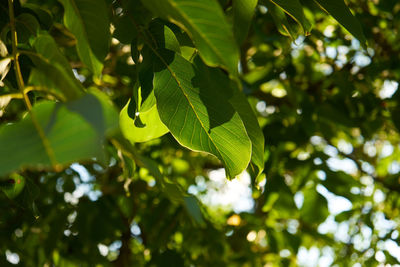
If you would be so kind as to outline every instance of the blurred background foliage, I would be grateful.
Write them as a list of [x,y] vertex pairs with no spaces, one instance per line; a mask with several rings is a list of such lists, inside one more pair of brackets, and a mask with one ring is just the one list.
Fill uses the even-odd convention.
[[[222,164],[214,157],[185,149],[169,134],[150,141],[129,146],[129,153],[122,153],[121,145],[108,141],[105,145],[107,156],[100,162],[84,161],[59,171],[22,170],[0,180],[3,191],[0,195],[0,266],[395,266],[400,263],[400,179],[400,148],[399,144],[400,114],[398,83],[400,79],[400,4],[397,0],[346,1],[364,31],[367,46],[361,43],[310,0],[301,0],[306,22],[298,24],[293,17],[275,10],[276,3],[265,0],[258,3],[246,37],[240,47],[240,75],[244,91],[256,113],[265,137],[264,174],[257,179],[245,173],[232,180],[226,180]],[[54,0],[13,1],[20,49],[30,48],[38,30],[49,32],[73,69],[74,74],[84,88],[97,87],[121,110],[132,95],[138,69],[133,59],[140,57],[130,44],[141,48],[133,26],[125,16],[128,9],[142,25],[147,25],[154,15],[139,1],[133,1],[126,7],[119,1],[105,0],[111,23],[112,39],[101,76],[96,76],[79,58],[75,36],[65,25],[63,4]],[[18,85],[12,68],[1,77],[3,86],[0,90],[0,120],[3,125],[22,118],[24,107],[22,99],[9,98]],[[1,1],[0,8],[1,37],[9,51],[9,9],[6,1]],[[32,73],[33,59],[21,54],[20,60],[24,80],[35,84],[35,77]],[[193,46],[187,35],[175,25],[170,25],[179,40],[183,54],[193,53]],[[32,101],[56,98],[47,92],[32,90],[27,94]],[[220,4],[229,20],[232,14],[232,1],[220,0]]]

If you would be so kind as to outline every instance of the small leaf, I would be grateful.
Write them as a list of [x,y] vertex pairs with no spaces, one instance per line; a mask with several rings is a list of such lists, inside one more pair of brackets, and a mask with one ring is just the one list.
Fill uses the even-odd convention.
[[41,25],[42,25],[47,29],[48,29],[52,26],[53,20],[53,18],[51,12],[43,7],[39,5],[31,3],[24,3],[23,6],[24,9],[28,9],[31,13],[34,13],[38,19]]
[[169,129],[180,144],[193,150],[211,153],[220,159],[226,168],[228,177],[234,177],[244,171],[249,163],[251,154],[251,143],[239,114],[234,109],[228,100],[233,95],[227,95],[226,91],[213,89],[202,76],[202,72],[179,55],[167,50],[158,50],[155,65],[154,91],[161,120]]
[[346,29],[356,38],[360,41],[361,44],[366,45],[366,39],[363,32],[361,24],[359,22],[353,15],[343,0],[315,0],[320,6],[323,9],[333,17]]
[[[165,134],[169,131],[167,127],[161,122],[157,109],[156,105],[144,112],[141,112],[137,115],[133,113],[133,119],[128,113],[128,105],[129,107],[129,101],[121,111],[120,116],[120,127],[122,132],[126,139],[127,139],[133,143],[140,142],[145,142],[159,137]],[[136,116],[140,116],[140,120],[143,125],[142,127],[138,127],[135,123]]]
[[279,7],[290,16],[302,27],[304,35],[309,35],[309,33],[311,29],[311,25],[305,17],[304,14],[302,6],[299,0],[269,0]]
[[155,44],[157,49],[166,49],[180,53],[180,45],[175,35],[171,29],[165,25],[164,24],[161,20],[157,19],[157,20],[152,21],[149,26],[149,32],[151,35],[156,44]]
[[190,35],[199,51],[202,58],[209,66],[219,66],[225,68],[233,75],[237,75],[238,70],[237,66],[239,57],[239,53],[234,38],[232,31],[219,4],[214,0],[167,0],[163,1],[155,0],[141,0],[146,7],[162,17],[178,25],[182,28]]
[[260,127],[256,116],[245,96],[238,88],[235,88],[233,97],[230,102],[239,114],[245,126],[248,135],[252,143],[252,149],[251,164],[253,168],[255,176],[258,177],[262,172],[264,168],[264,149],[265,141],[263,133]]
[[64,22],[66,26],[75,36],[77,40],[77,49],[79,56],[84,64],[97,76],[100,76],[103,68],[103,61],[109,51],[110,39],[110,24],[108,16],[108,12],[106,4],[104,0],[58,0],[64,5]]
[[79,81],[75,78],[71,69],[69,63],[59,50],[53,38],[47,34],[41,34],[34,40],[33,46],[37,52],[37,54],[32,53],[28,54],[32,61],[33,61],[37,68],[33,68],[28,82],[33,85],[46,87],[49,91],[55,89],[62,93],[66,98],[71,100],[79,97],[83,93],[83,88]]
[[268,1],[266,2],[265,2],[267,7],[278,30],[282,35],[291,37],[292,41],[296,40],[300,33],[300,30],[297,30],[288,20],[286,14],[282,9]]
[[198,225],[203,226],[205,225],[205,223],[199,204],[197,198],[194,196],[191,195],[189,196],[184,197],[184,203],[187,210],[189,214]]
[[23,189],[25,185],[25,178],[17,173],[12,173],[14,174],[11,174],[8,180],[2,181],[1,180],[0,187],[7,196],[8,198],[12,199],[19,195]]
[[304,202],[302,207],[300,211],[301,216],[304,221],[308,223],[317,225],[321,223],[326,219],[329,214],[327,199],[317,192],[316,187],[309,187],[303,191],[304,197]]
[[36,36],[37,33],[40,28],[39,22],[36,19],[33,15],[27,13],[23,13],[16,17],[16,29],[18,33],[18,41],[22,43],[28,42],[28,41],[32,36]]

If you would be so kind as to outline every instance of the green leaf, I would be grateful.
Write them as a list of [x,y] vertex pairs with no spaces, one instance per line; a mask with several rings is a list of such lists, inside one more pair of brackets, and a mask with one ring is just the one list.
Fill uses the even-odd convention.
[[69,63],[59,50],[53,38],[47,34],[40,34],[35,40],[33,46],[38,54],[30,53],[28,55],[35,64],[37,68],[32,69],[29,80],[29,83],[33,85],[46,87],[49,91],[56,90],[62,93],[68,99],[75,99],[81,95],[83,91],[83,88],[79,81],[75,78]]
[[18,34],[18,41],[21,43],[29,42],[28,41],[32,36],[36,36],[37,33],[40,28],[39,22],[37,20],[33,15],[27,13],[23,13],[17,17],[16,18],[16,26]]
[[84,64],[97,76],[100,76],[103,68],[103,61],[109,51],[110,39],[110,25],[107,7],[104,0],[58,0],[64,5],[64,22],[66,26],[75,36],[77,40],[77,49],[79,56]]
[[19,195],[23,189],[25,185],[25,178],[17,173],[12,173],[14,174],[11,174],[8,180],[0,182],[0,187],[5,194],[6,194],[8,198],[12,199]]
[[346,29],[356,38],[360,41],[361,44],[366,45],[366,39],[363,32],[361,25],[357,19],[353,15],[343,0],[315,0],[320,6],[323,9],[333,17]]
[[235,38],[238,45],[241,45],[247,36],[254,13],[258,0],[233,0],[233,29]]
[[[165,134],[169,131],[167,127],[161,122],[157,109],[156,105],[144,112],[139,112],[139,114],[129,114],[129,100],[125,107],[121,110],[120,117],[120,127],[124,137],[133,143],[138,142],[145,142],[159,137]],[[141,125],[137,125],[137,120],[140,119]]]
[[318,224],[322,223],[326,219],[329,214],[327,201],[325,197],[318,193],[315,187],[308,187],[303,191],[304,197],[304,202],[301,208],[300,213],[303,220],[308,223],[313,224]]
[[195,196],[189,195],[191,196],[188,196],[184,197],[184,203],[187,210],[189,214],[197,224],[201,226],[205,226],[205,222],[200,207],[199,202]]
[[[46,101],[41,102],[35,105],[31,111],[34,115],[37,122],[43,131],[44,136],[40,135],[30,114],[26,115],[21,121],[12,124],[4,125],[0,128],[0,169],[0,176],[22,168],[37,168],[39,169],[48,168],[54,165],[54,160],[57,165],[66,165],[73,162],[84,160],[89,160],[96,156],[99,160],[103,157],[102,146],[105,136],[110,135],[115,128],[118,127],[118,115],[111,105],[105,101],[104,97],[97,92],[90,94],[86,94],[81,98],[65,104]],[[51,156],[54,157],[52,163]]]
[[262,172],[264,168],[264,151],[265,141],[263,133],[260,127],[256,116],[245,96],[238,88],[233,86],[234,88],[234,93],[232,98],[230,102],[239,114],[243,122],[247,132],[252,144],[251,165],[254,170],[254,174],[258,177]]
[[268,10],[271,15],[276,26],[278,30],[282,35],[291,37],[293,41],[296,40],[299,35],[300,31],[295,28],[288,20],[285,12],[279,7],[275,5],[268,1],[265,2],[268,9]]
[[119,16],[115,18],[113,24],[115,28],[115,30],[113,33],[113,37],[117,39],[122,43],[127,44],[131,43],[133,39],[137,37],[137,32],[134,25],[132,21],[128,15],[122,15],[124,16]]
[[120,133],[115,135],[112,141],[115,146],[119,149],[126,155],[133,159],[137,165],[141,167],[146,168],[156,181],[156,183],[167,197],[172,201],[177,202],[183,202],[186,195],[187,195],[181,188],[178,184],[167,181],[164,176],[160,171],[157,162],[138,153],[137,152],[131,143],[129,143]]
[[168,27],[161,21],[161,20],[157,19],[153,21],[152,21],[149,26],[149,32],[151,35],[153,40],[155,41],[155,45],[157,49],[163,49],[163,48],[180,53],[180,45],[173,31]]
[[42,25],[47,29],[48,29],[52,26],[53,20],[53,18],[51,12],[45,8],[37,4],[29,3],[24,3],[23,6],[24,10],[26,8],[36,15],[41,25]]
[[[155,105],[155,100],[153,86],[153,80],[154,76],[153,69],[153,54],[149,46],[144,46],[141,52],[143,57],[143,61],[139,65],[139,81],[141,86],[138,88],[134,88],[134,93],[137,94],[132,100],[136,100],[130,103],[130,108],[136,111],[140,112],[144,112],[151,108]],[[180,54],[180,45],[175,35],[172,30],[168,27],[160,20],[156,19],[150,23],[149,28],[147,33],[149,37],[154,43],[152,44],[157,48],[162,49],[166,49],[174,51]]]
[[251,154],[251,143],[239,114],[234,109],[228,100],[233,95],[227,95],[225,91],[210,87],[208,81],[202,77],[201,71],[179,55],[167,50],[160,50],[156,52],[159,58],[155,60],[155,71],[154,86],[157,105],[161,120],[168,128],[180,144],[193,150],[211,153],[220,159],[226,168],[228,177],[234,177],[244,171],[249,163]]
[[290,16],[302,27],[304,35],[309,35],[309,33],[311,29],[311,25],[305,17],[304,14],[302,6],[299,0],[269,0],[279,7]]
[[167,0],[163,1],[155,0],[142,0],[143,4],[155,13],[168,20],[178,25],[182,28],[186,30],[193,40],[198,49],[203,60],[210,66],[219,66],[228,70],[232,75],[236,75],[238,71],[237,66],[239,57],[239,53],[234,38],[231,27],[229,25],[219,4],[214,0]]
[[258,122],[253,110],[247,100],[245,95],[240,91],[235,82],[231,81],[228,76],[224,74],[221,70],[214,68],[207,67],[200,59],[199,57],[196,57],[193,63],[198,70],[198,79],[200,80],[207,81],[207,86],[210,91],[221,91],[227,96],[231,96],[228,100],[239,115],[243,122],[248,136],[249,136],[252,146],[251,163],[256,168],[255,175],[257,176],[261,173],[264,167],[264,162],[263,158],[264,152],[264,136]]

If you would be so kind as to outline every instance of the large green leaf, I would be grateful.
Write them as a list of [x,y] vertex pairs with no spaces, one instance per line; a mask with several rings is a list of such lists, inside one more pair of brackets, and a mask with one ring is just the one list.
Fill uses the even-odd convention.
[[167,127],[161,122],[157,109],[156,105],[154,105],[149,109],[143,112],[138,112],[138,114],[129,114],[129,101],[121,111],[120,116],[120,127],[123,134],[128,140],[134,143],[137,142],[145,142],[163,135],[169,131]]
[[251,143],[239,114],[234,109],[228,100],[233,95],[227,95],[225,90],[217,90],[209,85],[208,81],[203,79],[201,72],[196,67],[179,55],[171,51],[158,49],[155,61],[155,70],[154,87],[158,110],[162,121],[169,129],[175,138],[184,146],[196,151],[202,151],[211,153],[220,159],[226,168],[228,177],[233,177],[241,173],[249,163],[251,155]]
[[238,45],[242,44],[246,37],[251,23],[258,0],[233,0],[233,27],[234,35]]
[[98,91],[93,93],[85,95],[81,98],[65,104],[46,101],[36,104],[31,111],[43,132],[44,136],[41,136],[30,115],[26,115],[21,121],[12,124],[4,125],[0,128],[0,172],[0,176],[22,168],[48,168],[55,164],[59,165],[63,165],[82,160],[89,160],[95,157],[101,159],[103,156],[102,151],[102,144],[106,135],[118,126],[118,115],[114,109]]
[[272,2],[282,9],[284,11],[294,19],[298,24],[302,26],[304,34],[308,35],[311,29],[311,25],[305,17],[304,14],[302,6],[299,0],[269,0]]
[[320,6],[323,9],[332,16],[345,28],[364,45],[366,44],[366,39],[363,32],[361,25],[357,19],[353,15],[343,0],[315,0]]
[[198,75],[200,80],[207,81],[207,86],[210,91],[221,91],[227,96],[231,96],[228,101],[240,115],[252,144],[252,159],[251,157],[252,166],[256,168],[255,173],[258,176],[262,171],[264,167],[264,162],[263,158],[264,152],[264,136],[253,111],[244,94],[237,87],[236,83],[230,80],[228,76],[224,74],[221,70],[214,68],[207,67],[197,56],[194,60],[194,64],[198,70]]
[[36,66],[31,72],[29,80],[30,84],[47,88],[50,91],[56,90],[63,94],[68,99],[74,99],[81,95],[83,88],[79,81],[74,76],[69,63],[59,50],[53,38],[47,34],[40,34],[35,40],[33,45],[37,53],[38,54],[28,54]]
[[233,75],[237,75],[237,67],[239,56],[238,51],[231,28],[226,20],[223,12],[218,3],[214,0],[166,0],[162,1],[158,0],[142,0],[143,4],[155,13],[162,17],[167,19],[185,29],[191,36],[195,44],[198,49],[203,60],[210,66],[220,66],[225,68]]
[[106,4],[104,0],[58,0],[64,5],[64,22],[66,26],[75,36],[77,40],[77,49],[79,56],[84,64],[96,75],[99,76],[101,73],[103,65],[103,61],[109,50],[110,40],[110,24],[108,16],[108,12]]
[[[136,101],[130,103],[130,107],[135,106],[136,111],[142,112],[146,111],[151,108],[155,105],[155,100],[153,90],[153,80],[154,76],[153,71],[153,63],[152,58],[153,54],[149,46],[145,46],[141,52],[143,60],[139,65],[139,81],[141,86],[133,89],[137,92],[136,96],[141,96],[132,99]],[[174,51],[180,54],[180,47],[179,43],[172,30],[168,27],[160,20],[156,19],[150,23],[148,32],[150,39],[155,43],[151,44],[158,48],[163,48]]]

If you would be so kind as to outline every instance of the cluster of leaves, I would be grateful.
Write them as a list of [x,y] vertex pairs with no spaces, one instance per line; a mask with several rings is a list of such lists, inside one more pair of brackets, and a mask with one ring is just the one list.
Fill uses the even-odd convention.
[[[398,241],[396,216],[399,212],[397,171],[393,165],[399,160],[398,135],[398,95],[382,101],[377,88],[400,79],[399,58],[400,5],[394,1],[360,1],[348,3],[358,15],[356,19],[342,0],[259,0],[119,0],[37,0],[0,2],[0,120],[0,187],[4,193],[0,197],[0,266],[16,263],[28,266],[133,266],[231,266],[298,265],[298,252],[306,248],[328,249],[331,261],[344,266],[357,262],[368,265],[385,260],[390,263],[399,261],[385,247],[385,241]],[[254,209],[238,215],[228,210],[216,212],[200,203],[196,196],[186,193],[202,177],[208,177],[209,170],[225,167],[227,178],[233,178],[247,170],[251,175]],[[331,214],[324,191],[351,200],[352,208],[338,214]],[[329,219],[348,228],[347,238],[343,239],[319,227]],[[330,161],[350,160],[356,167],[355,171],[341,170]],[[390,226],[379,230],[379,216],[386,218]],[[387,199],[385,203],[373,200],[380,194]],[[386,156],[382,144],[394,151]],[[295,196],[303,196],[303,203],[295,203]],[[368,146],[378,151],[372,157]],[[343,149],[343,143],[352,149]]]

